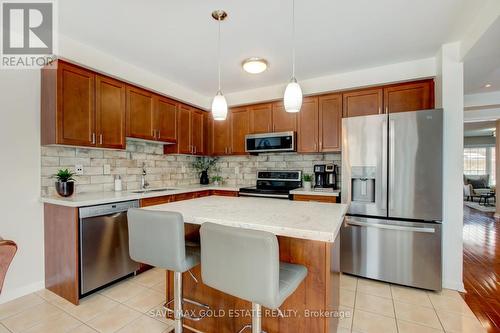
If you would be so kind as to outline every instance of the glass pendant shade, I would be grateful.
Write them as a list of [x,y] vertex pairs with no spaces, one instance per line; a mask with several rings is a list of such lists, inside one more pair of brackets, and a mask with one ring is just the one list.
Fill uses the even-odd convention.
[[287,86],[284,95],[284,105],[286,112],[293,113],[299,112],[301,108],[302,104],[303,97],[301,88],[294,77],[290,82]]
[[215,120],[225,120],[227,116],[228,110],[228,108],[226,100],[224,96],[221,91],[218,91],[216,95],[213,100],[211,109],[214,121]]

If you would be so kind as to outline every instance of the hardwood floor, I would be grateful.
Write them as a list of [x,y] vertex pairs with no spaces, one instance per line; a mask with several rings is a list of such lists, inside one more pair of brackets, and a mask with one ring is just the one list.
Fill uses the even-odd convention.
[[464,227],[463,231],[464,259],[464,285],[467,293],[462,295],[469,306],[481,322],[488,332],[500,332],[500,222],[496,222],[493,213],[484,213],[464,206]]

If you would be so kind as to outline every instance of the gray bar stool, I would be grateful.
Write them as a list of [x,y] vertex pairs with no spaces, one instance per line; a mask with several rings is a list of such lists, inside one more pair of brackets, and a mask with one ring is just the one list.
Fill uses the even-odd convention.
[[251,327],[253,333],[261,333],[261,306],[277,310],[282,304],[297,288],[307,275],[307,269],[303,266],[279,261],[279,247],[276,235],[267,232],[230,227],[211,223],[203,223],[200,230],[201,240],[201,265],[203,283],[211,287],[236,297],[252,302],[252,324],[244,326],[239,332]]
[[[187,302],[201,307],[208,310],[209,306],[182,297],[182,273],[188,271],[196,282],[198,282],[189,270],[200,264],[200,251],[199,244],[192,244],[186,245],[184,229],[184,223],[182,215],[176,212],[169,212],[153,211],[134,208],[128,210],[129,250],[131,258],[136,261],[169,270],[174,272],[174,312],[175,332],[178,333],[182,332],[183,327],[182,318],[199,321],[204,317],[191,317],[183,314],[182,307],[182,302]],[[166,309],[172,311],[167,307],[172,301],[164,305]]]

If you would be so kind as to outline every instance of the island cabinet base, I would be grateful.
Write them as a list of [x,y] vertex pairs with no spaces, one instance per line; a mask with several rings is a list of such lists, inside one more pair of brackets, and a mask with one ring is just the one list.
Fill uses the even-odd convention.
[[[278,237],[280,249],[280,260],[306,266],[309,274],[297,289],[284,303],[279,310],[272,311],[266,308],[262,307],[262,329],[268,333],[287,332],[329,333],[337,331],[340,279],[340,255],[339,238],[333,243],[285,237]],[[191,270],[199,282],[195,282],[188,273],[183,274],[183,289],[184,297],[209,305],[211,309],[206,317],[200,321],[183,320],[186,328],[193,328],[202,332],[213,333],[234,333],[239,331],[243,326],[251,323],[251,303],[237,298],[204,285],[201,279],[200,265]],[[173,299],[173,272],[167,272],[167,299]],[[186,224],[186,237],[190,239],[197,238],[198,226]],[[183,310],[189,314],[191,310],[196,314],[200,314],[200,310],[186,303]],[[280,311],[284,317],[278,316]]]

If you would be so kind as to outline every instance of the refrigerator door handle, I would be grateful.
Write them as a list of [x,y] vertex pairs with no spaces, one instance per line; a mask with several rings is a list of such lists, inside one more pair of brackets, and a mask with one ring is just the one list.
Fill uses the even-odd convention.
[[431,233],[435,233],[435,229],[434,228],[426,227],[412,227],[393,225],[388,224],[370,223],[361,222],[355,221],[348,219],[346,219],[346,225],[349,226],[368,227],[373,228],[390,230],[407,231],[412,232]]
[[382,123],[382,160],[381,162],[382,166],[382,170],[381,185],[379,185],[381,189],[381,198],[380,205],[383,210],[387,212],[387,179],[388,175],[387,164],[387,148],[388,144],[387,139],[388,141],[387,135],[388,137],[387,128],[387,122],[385,119]]
[[395,195],[394,186],[395,162],[395,141],[394,143],[395,137],[395,121],[390,119],[389,124],[389,172],[388,189],[389,205],[388,203],[389,216],[391,211],[393,208],[393,199]]

